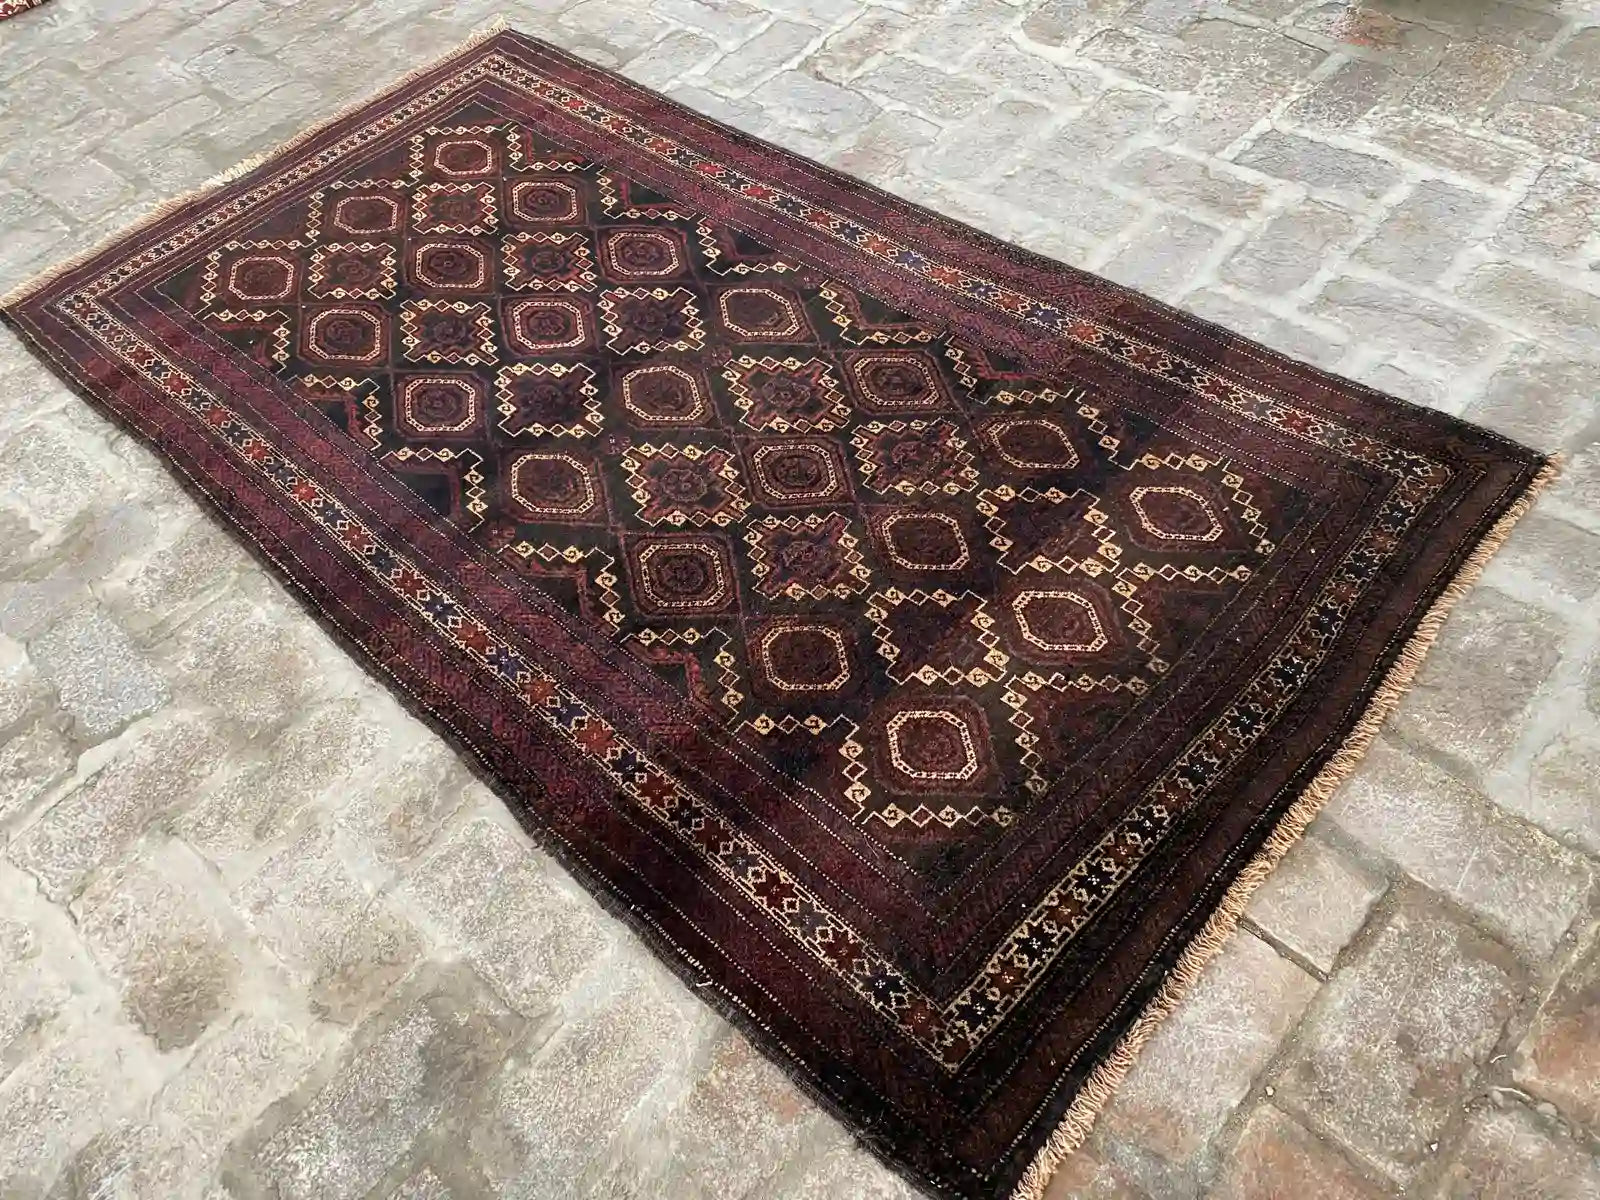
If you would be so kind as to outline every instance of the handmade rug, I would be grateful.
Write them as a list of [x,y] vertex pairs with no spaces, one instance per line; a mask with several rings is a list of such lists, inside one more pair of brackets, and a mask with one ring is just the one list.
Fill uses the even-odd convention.
[[0,0],[0,20],[10,18],[43,4],[46,0]]
[[940,1196],[1038,1197],[1148,1033],[1232,926],[1248,894],[1358,757],[1457,596],[1552,468],[1543,457],[1482,430],[1336,379],[1103,281],[1014,248],[719,125],[537,41],[501,32],[8,299],[5,316],[60,376],[154,445],[391,685],[475,758],[528,827],[672,965],[885,1159]]

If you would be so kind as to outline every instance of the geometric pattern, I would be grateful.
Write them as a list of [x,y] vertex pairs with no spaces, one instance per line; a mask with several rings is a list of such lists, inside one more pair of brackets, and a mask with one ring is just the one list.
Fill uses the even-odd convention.
[[156,445],[382,673],[482,761],[529,827],[881,1152],[938,1195],[1009,1195],[1067,1110],[1104,1089],[1097,1071],[1233,885],[1417,653],[1413,637],[1486,534],[1524,498],[1545,460],[1468,425],[1339,382],[1088,276],[1029,256],[695,117],[540,43],[506,33],[420,75],[247,174],[67,269],[4,314],[57,371]]

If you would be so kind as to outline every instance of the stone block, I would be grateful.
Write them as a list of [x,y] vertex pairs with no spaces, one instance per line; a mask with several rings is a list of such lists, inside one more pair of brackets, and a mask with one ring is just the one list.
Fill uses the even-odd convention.
[[[1573,734],[1559,737],[1543,748],[1534,759],[1527,788],[1508,787],[1494,791],[1494,800],[1502,807],[1521,816],[1555,836],[1600,857],[1600,767],[1600,741],[1582,735]],[[1600,699],[1600,690],[1592,691],[1591,711]],[[1590,678],[1600,680],[1600,672]]]
[[[1030,160],[1036,157],[1045,160],[1039,165],[1076,177],[1089,175],[1104,160],[1111,158],[1120,147],[1154,128],[1167,109],[1163,99],[1140,92],[1113,90],[1098,97],[1091,106],[1054,134]],[[1030,203],[1037,203],[1042,197],[1034,195],[1028,197]],[[1070,203],[1071,196],[1059,197],[1064,206]]]
[[1162,214],[1101,269],[1101,273],[1107,278],[1160,299],[1171,299],[1179,295],[1207,259],[1222,236],[1216,228],[1177,214]]
[[1219,218],[1243,217],[1254,211],[1266,195],[1263,188],[1232,173],[1220,164],[1152,148],[1135,151],[1117,165],[1112,177],[1128,186],[1145,192],[1159,200],[1191,212]]
[[1555,1104],[1563,1114],[1593,1130],[1600,1130],[1600,927],[1590,928],[1587,947],[1576,955],[1540,1007],[1515,1056],[1512,1074],[1521,1087]]
[[1507,217],[1496,237],[1496,243],[1512,253],[1543,256],[1558,261],[1576,263],[1590,242],[1600,235],[1600,182],[1569,167],[1554,165],[1543,170],[1527,193]]
[[57,1043],[25,1063],[0,1083],[0,1195],[30,1199],[40,1195],[69,1159],[100,1129],[147,1101],[156,1076],[148,1057],[124,1026],[83,1023],[73,1026]]
[[1057,108],[1083,101],[1100,89],[1100,81],[1089,73],[1064,67],[1009,40],[1003,40],[982,51],[966,65],[963,73],[981,80],[998,92],[1018,92],[1037,97]]
[[1332,249],[1353,235],[1355,225],[1349,216],[1335,207],[1308,200],[1277,214],[1233,253],[1223,264],[1220,273],[1224,279],[1241,287],[1266,294],[1282,294],[1294,290],[1309,281]]
[[1578,290],[1520,264],[1490,263],[1479,268],[1461,285],[1459,292],[1464,298],[1513,324],[1525,326],[1545,337],[1565,340],[1592,349],[1595,329],[1600,328],[1600,295]]
[[1400,178],[1398,169],[1384,160],[1277,130],[1269,130],[1248,146],[1234,161],[1268,175],[1300,183],[1314,191],[1320,191],[1343,203],[1360,204],[1373,200],[1387,192]]
[[637,10],[631,12],[627,21],[617,21],[613,0],[586,0],[567,9],[556,21],[557,27],[576,35],[580,49],[597,48],[613,61],[611,65],[625,64],[665,36],[671,28],[666,23],[648,12]]
[[98,607],[81,609],[61,619],[31,643],[31,651],[43,676],[54,686],[63,706],[74,716],[80,736],[92,742],[104,739],[136,718],[165,704],[171,697],[164,679],[135,648],[125,633]]
[[1384,892],[1386,883],[1316,837],[1306,837],[1293,848],[1252,898],[1247,918],[1267,936],[1324,975],[1331,973],[1338,954],[1362,927],[1371,909]]
[[719,89],[737,92],[747,89],[783,68],[799,61],[812,43],[820,38],[822,31],[812,25],[779,20],[768,26],[754,37],[718,60],[710,76]]
[[753,100],[768,109],[786,116],[801,131],[813,137],[831,139],[856,130],[876,114],[878,106],[864,96],[800,71],[785,71],[762,84],[752,95]]
[[905,58],[891,56],[884,59],[855,78],[854,86],[909,106],[933,121],[948,122],[959,120],[975,111],[988,97],[986,90],[969,79]]
[[846,26],[830,34],[824,43],[807,60],[807,69],[817,76],[836,83],[847,82],[869,61],[878,55],[896,50],[914,28],[912,20],[897,10],[873,6],[865,8]]
[[418,924],[433,932],[436,941],[460,954],[495,986],[509,1005],[530,1015],[545,1011],[604,950],[615,936],[614,927],[596,912],[591,902],[564,893],[551,884],[546,867],[514,835],[493,820],[478,819],[462,827],[415,870],[404,889],[403,898]]
[[783,1073],[740,1036],[730,1031],[716,1046],[709,1063],[665,1121],[651,1131],[625,1156],[621,1174],[632,1179],[642,1195],[655,1192],[688,1200],[711,1200],[750,1195],[780,1172],[801,1139],[816,1121],[816,1109]]
[[205,720],[185,715],[143,725],[118,744],[111,759],[59,799],[11,842],[9,857],[36,877],[43,891],[57,901],[73,895],[90,871],[121,854],[153,821],[179,807],[219,763],[223,747]]
[[1593,421],[1594,367],[1590,362],[1543,348],[1521,347],[1515,350],[1490,380],[1483,395],[1466,410],[1467,418],[1529,445],[1552,451],[1570,445]]
[[266,760],[249,765],[222,781],[174,823],[180,834],[234,879],[254,865],[251,852],[283,835],[305,808],[364,769],[388,734],[357,700],[323,704],[269,743]]
[[1525,1109],[1513,1108],[1501,1111],[1489,1109],[1478,1112],[1468,1126],[1455,1157],[1442,1176],[1436,1196],[1441,1200],[1587,1200],[1600,1195],[1600,1159],[1558,1132],[1550,1130]]
[[[1140,216],[1141,210],[1136,203],[1112,191],[1041,162],[1030,161],[1005,176],[1006,190],[1028,196],[1033,214],[1060,224],[1055,231],[1085,244],[1092,244],[1125,228]],[[998,236],[1009,236],[1010,232],[990,221],[987,228]]]
[[1552,55],[1540,61],[1517,86],[1514,93],[1518,99],[1559,105],[1563,108],[1592,119],[1600,117],[1600,27],[1590,26],[1581,29]]
[[[627,61],[627,76],[644,86],[659,89],[713,59],[720,52],[717,43],[708,37],[693,33],[678,31],[670,34]],[[724,83],[723,74],[719,68],[717,79],[720,86]],[[736,86],[731,80],[727,86]]]
[[1182,307],[1199,316],[1223,326],[1231,331],[1255,339],[1270,349],[1299,361],[1330,369],[1341,360],[1345,352],[1344,343],[1319,331],[1274,316],[1222,291],[1207,289],[1190,293],[1183,298]]
[[1530,161],[1525,154],[1480,137],[1476,137],[1440,120],[1407,108],[1390,108],[1375,112],[1370,120],[1373,140],[1411,158],[1498,186],[1504,186],[1526,170]]
[[1078,1149],[1057,1169],[1046,1189],[1043,1200],[1150,1200],[1149,1195],[1123,1168],[1096,1151],[1092,1143]]
[[1474,239],[1475,232],[1491,205],[1485,197],[1438,181],[1423,181],[1389,213],[1370,239],[1356,250],[1355,259],[1411,283],[1432,283],[1450,266],[1458,253]]
[[350,1023],[382,998],[419,956],[420,942],[415,933],[357,869],[344,863],[328,830],[313,827],[236,890],[236,901],[262,943],[310,993],[313,1012],[335,1022]]
[[231,43],[225,43],[192,58],[185,65],[186,69],[202,80],[210,90],[235,103],[247,104],[293,81],[289,71],[281,63],[252,54]]
[[855,1200],[919,1200],[919,1193],[865,1150],[854,1146],[836,1148],[808,1166],[798,1177],[791,1175],[786,1196],[793,1200],[835,1200],[847,1196]]
[[527,1194],[549,1180],[561,1179],[579,1195],[639,1098],[669,1073],[677,1083],[692,1061],[698,1015],[665,995],[658,975],[630,977],[619,969],[600,1009],[569,1022],[525,1060],[519,1058],[500,1074],[480,1119],[472,1127],[465,1144],[483,1166],[497,1194]]
[[1325,818],[1394,862],[1408,874],[1467,908],[1537,964],[1551,956],[1562,936],[1585,908],[1595,870],[1581,857],[1529,825],[1503,813],[1437,767],[1381,740],[1328,808]]
[[1286,114],[1299,124],[1321,131],[1342,131],[1348,129],[1397,90],[1397,77],[1391,69],[1378,63],[1360,59],[1349,59],[1289,106]]
[[1555,105],[1522,101],[1511,101],[1502,105],[1489,119],[1490,126],[1496,131],[1510,136],[1524,139],[1544,149],[1593,159],[1600,158],[1600,129],[1591,118]]
[[1491,564],[1486,579],[1500,586],[1516,586],[1522,595],[1531,595],[1557,605],[1588,606],[1600,591],[1600,536],[1557,518],[1534,511],[1519,522]]
[[1348,965],[1334,976],[1299,1030],[1297,1044],[1282,1067],[1276,1091],[1280,1104],[1305,1116],[1403,1187],[1410,1184],[1428,1163],[1431,1147],[1474,1085],[1515,1005],[1523,979],[1512,955],[1490,939],[1433,908],[1407,902],[1385,917]]
[[650,7],[654,13],[674,24],[686,25],[712,35],[730,49],[746,41],[759,30],[767,18],[767,12],[738,0],[652,0]]
[[1403,98],[1412,105],[1458,119],[1470,119],[1483,113],[1490,107],[1493,99],[1526,61],[1526,56],[1514,49],[1491,42],[1471,41],[1454,41],[1445,48],[1436,67]]
[[72,767],[73,756],[60,732],[44,722],[37,722],[25,730],[7,737],[0,746],[0,833],[27,813],[35,800]]
[[[497,1074],[523,1028],[464,967],[437,967],[418,973],[385,1011],[366,1022],[329,1078],[319,1070],[293,1094],[272,1105],[254,1128],[228,1152],[229,1180],[238,1200],[270,1196],[277,1200],[338,1200],[363,1196],[406,1156],[417,1138],[443,1117],[455,1121],[475,1092]],[[555,1088],[551,1099],[556,1102],[564,1089]]]
[[1471,315],[1431,299],[1383,283],[1343,275],[1328,283],[1309,310],[1315,315],[1347,329],[1354,337],[1381,347],[1425,355],[1459,367],[1483,358],[1500,344],[1503,336],[1493,327]]
[[1316,992],[1316,980],[1254,936],[1242,932],[1232,937],[1179,1007],[1155,1032],[1102,1117],[1106,1131],[1155,1153],[1176,1166],[1198,1163]]
[[215,602],[171,638],[171,674],[175,681],[223,711],[252,736],[289,719],[306,705],[316,691],[317,665],[295,623],[284,619],[285,608],[281,604],[268,608],[241,594],[228,594]]
[[348,790],[334,815],[342,835],[360,846],[383,871],[417,857],[431,845],[440,828],[466,801],[471,776],[458,754],[440,739],[430,734],[393,761],[369,768],[357,785]]
[[204,866],[181,843],[146,843],[142,853],[97,877],[74,904],[82,937],[107,971],[121,983],[123,1008],[132,1023],[144,1032],[163,1053],[188,1047],[230,1009],[240,992],[241,965],[228,943],[239,932]]
[[905,46],[910,52],[926,60],[954,66],[963,62],[976,51],[1002,38],[1009,27],[1017,24],[1020,15],[1017,8],[1003,0],[963,0],[938,19],[922,22],[921,29]]
[[57,537],[69,521],[83,513],[115,484],[112,462],[103,450],[103,439],[91,432],[82,418],[62,419],[55,417],[17,429],[0,448],[0,503],[23,515],[38,533]]
[[1215,1188],[1207,1194],[1214,1200],[1278,1200],[1282,1197],[1303,1194],[1313,1186],[1318,1200],[1382,1200],[1392,1192],[1374,1183],[1331,1146],[1288,1115],[1264,1102],[1251,1109]]
[[1515,744],[1523,711],[1558,662],[1564,631],[1556,617],[1481,586],[1457,604],[1393,721],[1406,735],[1452,755],[1480,771],[1487,771]]
[[1194,56],[1174,49],[1168,40],[1138,31],[1107,29],[1088,40],[1078,51],[1079,56],[1126,74],[1141,83],[1158,90],[1172,92],[1193,90],[1205,76],[1205,68]]
[[140,634],[167,629],[183,621],[242,570],[250,569],[250,556],[221,525],[208,518],[201,518],[184,527],[170,542],[129,566],[97,591],[123,627]]
[[1050,109],[1026,100],[1006,99],[994,103],[972,117],[939,133],[937,126],[926,126],[936,132],[935,146],[921,157],[920,168],[943,183],[971,183],[1009,165],[1015,158],[1022,142],[1046,127],[1054,117]]
[[839,170],[882,186],[901,178],[909,169],[909,161],[919,151],[932,144],[941,128],[910,113],[884,110],[864,127],[848,146],[827,157],[825,161]]
[[1132,0],[1047,0],[1025,16],[1021,29],[1026,38],[1041,45],[1061,47],[1088,30],[1110,23],[1129,6]]

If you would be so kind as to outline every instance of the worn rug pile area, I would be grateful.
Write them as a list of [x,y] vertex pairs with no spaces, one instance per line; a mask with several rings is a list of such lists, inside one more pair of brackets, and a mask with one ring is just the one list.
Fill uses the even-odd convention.
[[4,316],[64,379],[159,450],[386,682],[474,758],[531,832],[811,1093],[904,1174],[941,1197],[1038,1197],[1148,1034],[1235,922],[1247,895],[1354,763],[1458,595],[1551,469],[1543,457],[1481,430],[1335,379],[1088,275],[1033,256],[725,128],[539,42],[505,31],[486,38],[9,298]]

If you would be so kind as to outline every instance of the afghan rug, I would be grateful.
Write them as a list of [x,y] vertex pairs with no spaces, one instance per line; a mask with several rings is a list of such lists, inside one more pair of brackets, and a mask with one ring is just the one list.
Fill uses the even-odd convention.
[[1552,468],[1544,457],[1482,430],[1339,380],[1082,272],[1042,259],[726,128],[540,42],[505,31],[486,38],[10,298],[4,316],[64,380],[150,442],[381,676],[471,755],[526,825],[704,995],[886,1160],[938,1196],[1038,1197],[1148,1034],[1235,922],[1246,897],[1357,758],[1459,594]]
[[0,0],[0,20],[10,18],[43,4],[46,0]]

